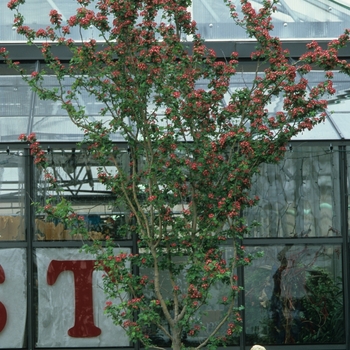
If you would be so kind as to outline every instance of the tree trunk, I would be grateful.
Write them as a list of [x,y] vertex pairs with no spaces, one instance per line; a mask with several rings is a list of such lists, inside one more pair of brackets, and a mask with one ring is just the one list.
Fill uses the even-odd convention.
[[177,330],[173,330],[172,339],[172,347],[171,345],[172,350],[179,350],[181,349],[181,345],[182,341],[181,340],[181,336],[182,332],[176,329]]

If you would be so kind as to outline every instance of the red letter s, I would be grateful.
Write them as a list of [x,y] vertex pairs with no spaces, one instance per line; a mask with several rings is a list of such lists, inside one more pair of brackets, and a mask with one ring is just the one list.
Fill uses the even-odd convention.
[[[7,320],[7,312],[5,307],[3,303],[0,302],[0,332],[3,330],[6,324]],[[5,280],[5,273],[1,265],[0,266],[0,284],[4,282]]]

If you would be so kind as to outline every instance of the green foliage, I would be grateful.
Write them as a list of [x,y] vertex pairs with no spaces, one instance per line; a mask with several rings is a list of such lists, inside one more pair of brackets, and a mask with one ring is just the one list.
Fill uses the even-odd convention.
[[302,301],[302,306],[304,310],[304,314],[305,322],[308,326],[303,329],[301,336],[303,342],[312,343],[325,343],[336,342],[341,343],[345,341],[344,324],[344,313],[343,300],[342,285],[341,281],[334,281],[331,277],[328,272],[321,269],[309,271],[305,284],[306,294]]
[[[282,305],[293,305],[294,309],[288,309],[291,320],[287,321],[288,316],[286,313],[286,320],[277,326],[281,334],[286,336],[285,342],[291,344],[301,344],[312,343],[316,344],[325,343],[342,343],[345,341],[344,324],[344,312],[342,294],[341,281],[334,281],[327,271],[320,269],[309,271],[305,271],[297,277],[302,281],[302,286],[298,285],[306,292],[301,296],[295,295],[280,301]],[[275,334],[276,330],[276,325],[271,319],[268,322],[269,327],[265,342],[273,344],[276,340]]]
[[249,335],[248,343],[281,344],[312,344],[343,343],[345,339],[344,316],[344,305],[341,280],[335,278],[327,269],[308,266],[301,262],[296,266],[284,269],[280,267],[276,272],[265,269],[260,269],[250,272],[247,280],[249,299],[248,303],[255,303],[261,307],[249,308],[246,312],[246,317],[253,318],[259,309],[260,317],[259,331],[253,332]]

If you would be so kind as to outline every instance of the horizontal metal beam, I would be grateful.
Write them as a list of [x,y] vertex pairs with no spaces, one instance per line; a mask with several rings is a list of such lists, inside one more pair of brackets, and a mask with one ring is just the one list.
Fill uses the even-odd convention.
[[[207,40],[206,45],[210,48],[214,49],[219,58],[229,58],[232,52],[238,52],[240,58],[250,58],[251,52],[255,51],[256,47],[256,40]],[[36,60],[43,60],[40,48],[34,45],[29,46],[24,42],[12,43],[0,41],[0,47],[6,47],[10,54],[10,59],[26,62]],[[289,50],[292,57],[298,57],[306,51],[306,44],[312,41],[312,39],[304,39],[300,40],[293,39],[289,40],[282,40],[283,48]],[[65,47],[61,46],[53,47],[53,54],[63,60],[69,60],[72,56],[71,52]],[[349,49],[344,49],[339,51],[339,55],[343,58],[350,57]],[[327,39],[317,40],[322,47],[326,48],[327,44],[332,38]],[[189,42],[184,42],[184,46],[191,50],[192,44]],[[101,42],[97,44],[102,49],[104,43]]]

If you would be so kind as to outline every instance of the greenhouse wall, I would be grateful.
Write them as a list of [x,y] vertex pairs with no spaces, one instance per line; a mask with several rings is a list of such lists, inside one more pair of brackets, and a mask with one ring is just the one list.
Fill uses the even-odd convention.
[[[295,348],[303,349],[337,349],[347,349],[348,335],[348,230],[348,212],[347,197],[349,180],[347,174],[350,152],[346,144],[323,142],[306,142],[292,141],[283,161],[276,165],[264,165],[253,183],[252,192],[260,197],[259,205],[244,213],[248,223],[259,222],[242,243],[249,252],[263,252],[263,256],[238,272],[244,277],[244,293],[240,300],[244,305],[244,332],[230,348],[235,349],[246,349],[257,343],[265,345],[269,349]],[[79,252],[84,241],[82,237],[72,236],[63,224],[47,220],[34,210],[32,202],[44,203],[48,192],[41,173],[33,165],[28,150],[20,144],[3,145],[0,157],[0,339],[0,348],[127,348],[132,347],[122,329],[116,326],[104,315],[105,297],[103,292],[101,272],[94,271],[94,257]],[[122,251],[135,252],[136,246],[133,236],[121,236],[118,231],[127,218],[124,211],[109,205],[114,196],[103,189],[97,178],[97,165],[85,152],[65,143],[45,143],[51,168],[63,186],[65,197],[71,200],[76,211],[83,216],[91,238],[103,239],[107,235],[112,236]],[[208,331],[220,316],[223,306],[214,303],[208,306],[205,321]],[[213,290],[214,299],[218,300],[223,291],[219,288]],[[157,339],[160,345],[166,344],[166,339]],[[228,242],[227,255],[231,254]]]

